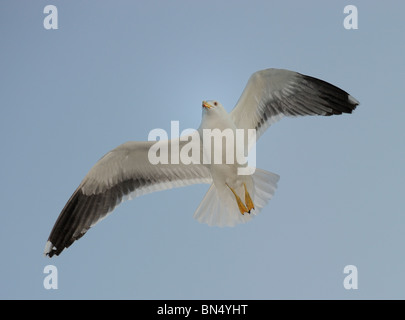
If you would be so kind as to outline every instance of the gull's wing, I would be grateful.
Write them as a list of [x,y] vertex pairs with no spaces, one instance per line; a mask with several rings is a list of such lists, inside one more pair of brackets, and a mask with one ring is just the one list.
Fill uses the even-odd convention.
[[[199,183],[211,183],[212,179],[209,169],[200,163],[199,159],[193,158],[194,163],[188,165],[182,164],[182,161],[176,161],[180,164],[171,164],[171,144],[169,140],[168,150],[160,149],[159,155],[162,160],[167,153],[168,164],[153,164],[149,161],[148,152],[155,141],[126,142],[108,153],[93,166],[66,204],[59,216],[52,230],[47,242],[44,253],[50,257],[57,255],[86,233],[88,229],[102,219],[124,200],[152,192]],[[190,147],[196,140],[180,141],[176,138],[175,142],[179,142],[179,151],[186,144]]]
[[351,113],[355,108],[360,103],[346,92],[335,86],[322,80],[291,71],[280,69],[268,69],[256,72],[250,78],[240,98],[235,107],[230,114],[238,129],[256,129],[257,140],[270,125],[285,116],[321,115],[328,116],[336,114]]

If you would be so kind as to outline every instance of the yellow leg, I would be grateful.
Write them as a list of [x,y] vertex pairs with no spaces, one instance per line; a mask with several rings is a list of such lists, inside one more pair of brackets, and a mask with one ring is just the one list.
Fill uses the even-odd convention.
[[242,185],[244,185],[245,193],[245,203],[249,213],[253,209],[255,209],[253,202],[247,190],[245,183]]
[[244,215],[245,212],[249,212],[249,211],[243,203],[240,198],[231,187],[227,184],[226,184],[230,190],[231,190],[234,195],[238,205],[238,207],[242,215]]

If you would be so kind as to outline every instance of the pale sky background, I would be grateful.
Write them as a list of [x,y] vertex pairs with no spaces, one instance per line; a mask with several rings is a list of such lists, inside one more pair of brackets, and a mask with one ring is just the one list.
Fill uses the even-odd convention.
[[[405,27],[403,1],[197,1],[31,1],[2,0],[0,4],[0,132],[1,146],[0,299],[405,299],[404,131]],[[146,140],[151,129],[162,128],[169,132],[171,120],[180,121],[180,130],[199,127],[201,119],[201,100],[217,99],[230,111],[238,99],[250,75],[255,71],[269,67],[290,69],[331,82],[352,94],[362,103],[353,114],[333,117],[286,118],[272,126],[261,138],[257,146],[257,166],[282,176],[275,196],[257,217],[248,223],[231,228],[217,228],[198,223],[192,216],[209,186],[199,185],[150,194],[122,204],[106,219],[99,223],[58,257],[49,259],[42,256],[45,243],[61,210],[88,170],[108,151],[128,140]],[[50,3],[58,8],[59,30],[45,30],[43,9]],[[345,30],[343,8],[349,4],[357,5],[359,30]],[[58,290],[45,290],[43,268],[50,263],[58,268]],[[358,290],[346,290],[343,286],[345,265],[355,265],[358,269]]]

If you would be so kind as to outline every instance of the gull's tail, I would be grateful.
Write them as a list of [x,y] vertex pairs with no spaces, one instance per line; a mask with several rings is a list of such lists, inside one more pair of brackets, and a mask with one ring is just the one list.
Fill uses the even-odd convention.
[[211,226],[234,226],[240,223],[244,223],[248,221],[262,209],[272,197],[277,187],[277,183],[279,179],[278,175],[267,171],[256,168],[254,174],[252,175],[254,186],[253,201],[255,208],[251,214],[246,213],[242,215],[237,208],[235,199],[231,192],[226,193],[226,196],[220,196],[213,182],[194,214],[194,218],[198,220],[201,223],[206,223]]

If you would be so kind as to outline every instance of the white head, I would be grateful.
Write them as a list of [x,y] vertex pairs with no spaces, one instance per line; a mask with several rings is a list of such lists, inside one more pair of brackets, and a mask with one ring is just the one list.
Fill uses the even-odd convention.
[[222,104],[215,100],[208,100],[202,102],[202,116],[200,128],[203,129],[210,129],[217,128],[221,130],[228,128],[234,128],[235,126],[229,115],[225,109]]
[[225,110],[221,103],[215,100],[208,100],[202,102],[203,112],[204,113],[211,115],[219,115],[227,112]]

